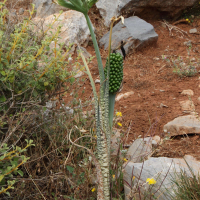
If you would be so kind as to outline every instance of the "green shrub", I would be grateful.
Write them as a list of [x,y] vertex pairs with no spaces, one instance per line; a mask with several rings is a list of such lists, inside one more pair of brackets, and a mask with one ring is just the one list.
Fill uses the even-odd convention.
[[[71,80],[69,71],[68,70],[68,62],[65,61],[67,52],[63,53],[63,44],[59,44],[57,44],[57,40],[60,30],[60,26],[54,35],[44,33],[44,38],[40,38],[32,32],[33,28],[31,26],[30,21],[33,11],[30,14],[30,18],[25,20],[21,23],[13,26],[6,24],[5,20],[4,20],[8,12],[5,8],[0,17],[0,111],[7,109],[14,103],[15,107],[20,105],[24,102],[43,102],[46,96],[51,95],[49,96],[55,95],[55,91],[65,84],[65,82]],[[55,48],[50,49],[50,43],[55,42]],[[56,47],[59,45],[59,48]],[[50,26],[49,31],[50,33]]]
[[173,73],[177,74],[180,77],[190,77],[194,76],[198,73],[197,69],[198,63],[196,62],[192,62],[191,59],[187,58],[189,59],[183,59],[183,58],[179,56],[175,58],[173,57],[168,58],[164,56],[163,55],[163,59],[167,61],[173,69]]
[[18,174],[21,176],[23,176],[23,172],[21,170],[17,169],[29,159],[29,158],[23,155],[21,155],[21,153],[26,151],[28,147],[33,146],[35,146],[31,143],[34,141],[30,140],[31,141],[26,140],[27,144],[25,148],[21,149],[20,147],[13,147],[13,151],[9,151],[9,147],[5,144],[1,147],[0,148],[0,194],[5,193],[9,195],[9,194],[8,190],[14,188],[13,186],[16,181],[14,180],[11,181],[10,179],[13,178],[13,175],[17,175]]

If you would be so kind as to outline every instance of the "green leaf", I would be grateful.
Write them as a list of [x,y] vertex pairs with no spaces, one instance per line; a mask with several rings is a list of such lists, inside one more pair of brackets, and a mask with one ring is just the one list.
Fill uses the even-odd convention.
[[73,77],[71,78],[70,79],[70,83],[73,83],[75,80],[75,78]]
[[20,176],[23,177],[24,174],[23,173],[21,170],[19,170],[17,171]]
[[1,74],[4,76],[6,76],[6,72],[5,71],[1,71]]
[[48,86],[49,84],[49,82],[44,82],[44,86]]
[[4,177],[4,175],[0,175],[0,183]]
[[6,97],[4,96],[0,96],[0,101],[1,103],[6,101]]
[[66,166],[67,170],[71,173],[73,173],[74,169],[74,168],[70,166]]

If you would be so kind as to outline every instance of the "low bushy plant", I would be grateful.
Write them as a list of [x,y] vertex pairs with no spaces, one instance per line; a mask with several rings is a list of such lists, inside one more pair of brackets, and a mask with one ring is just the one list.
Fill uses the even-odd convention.
[[192,60],[188,58],[189,59],[183,59],[183,58],[179,56],[175,58],[173,57],[169,57],[163,56],[163,59],[167,61],[173,69],[173,73],[177,74],[180,77],[190,77],[194,76],[198,73],[197,68],[198,67],[197,62],[193,62]]
[[[8,12],[5,8],[0,16],[0,111],[8,109],[13,103],[12,107],[16,107],[25,102],[44,102],[45,96],[49,95],[51,96],[55,94],[57,89],[64,85],[65,82],[72,80],[68,68],[68,63],[66,60],[66,55],[68,51],[64,52],[63,49],[63,44],[57,44],[58,35],[60,32],[60,26],[57,30],[55,34],[48,34],[48,37],[44,32],[44,36],[41,40],[33,31],[30,21],[34,11],[30,11],[30,17],[22,22],[16,25],[7,24],[5,19],[8,14]],[[55,47],[50,47],[51,43],[55,43]],[[48,30],[50,31],[50,26]]]
[[31,141],[26,140],[27,144],[23,149],[17,146],[18,147],[12,147],[13,149],[12,151],[10,150],[6,143],[4,143],[4,145],[0,147],[0,195],[4,193],[5,193],[8,195],[10,195],[9,191],[7,190],[15,188],[13,186],[16,181],[14,180],[9,180],[11,179],[18,174],[23,177],[23,173],[20,169],[19,171],[19,167],[25,163],[29,158],[20,154],[26,151],[28,147],[33,146],[35,146],[31,143],[34,141],[30,140]]

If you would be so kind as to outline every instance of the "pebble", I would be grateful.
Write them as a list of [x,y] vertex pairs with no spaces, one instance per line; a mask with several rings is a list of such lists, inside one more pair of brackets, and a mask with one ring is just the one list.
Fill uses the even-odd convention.
[[22,15],[24,13],[24,9],[22,8],[20,8],[19,11],[19,15]]
[[96,78],[95,83],[100,83],[100,81],[101,80],[97,79]]
[[195,28],[191,29],[189,31],[190,34],[197,33],[197,29]]
[[163,104],[162,102],[160,105],[160,109],[161,108],[165,107],[168,108],[168,106]]
[[188,47],[192,45],[192,43],[189,39],[189,41],[184,42],[184,45],[188,46]]
[[183,95],[187,95],[192,96],[194,95],[194,92],[190,89],[186,90],[184,90],[180,93]]

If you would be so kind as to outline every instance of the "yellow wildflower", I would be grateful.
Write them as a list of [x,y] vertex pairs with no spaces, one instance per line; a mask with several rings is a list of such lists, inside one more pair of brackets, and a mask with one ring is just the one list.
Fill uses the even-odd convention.
[[96,188],[92,188],[92,190],[90,191],[95,192],[96,190]]
[[113,179],[115,179],[115,175],[112,175]]
[[146,182],[150,185],[155,184],[156,184],[156,181],[152,178],[147,178]]
[[122,127],[122,124],[120,122],[116,123],[121,127]]
[[97,135],[96,135],[93,137],[97,138]]
[[118,117],[122,117],[122,113],[121,112],[117,112],[116,115]]
[[189,21],[189,19],[186,19],[186,21]]
[[128,161],[126,158],[122,159],[126,162]]
[[134,182],[135,177],[134,175],[132,179]]

